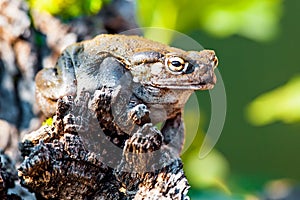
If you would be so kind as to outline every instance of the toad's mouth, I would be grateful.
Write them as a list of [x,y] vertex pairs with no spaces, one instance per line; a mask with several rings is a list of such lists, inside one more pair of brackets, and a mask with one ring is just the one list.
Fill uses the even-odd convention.
[[152,87],[167,89],[171,89],[188,90],[208,90],[213,88],[215,84],[209,83],[201,83],[197,84],[181,85],[174,85],[170,84],[166,85],[152,85]]

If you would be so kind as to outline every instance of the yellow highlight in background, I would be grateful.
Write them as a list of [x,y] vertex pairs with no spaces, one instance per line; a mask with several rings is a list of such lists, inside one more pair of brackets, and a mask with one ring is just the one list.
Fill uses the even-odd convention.
[[281,121],[285,123],[294,123],[300,121],[300,75],[299,75],[289,81],[287,84],[267,93],[263,94],[255,99],[247,108],[247,117],[250,122],[255,125],[266,125],[272,123],[276,121]]

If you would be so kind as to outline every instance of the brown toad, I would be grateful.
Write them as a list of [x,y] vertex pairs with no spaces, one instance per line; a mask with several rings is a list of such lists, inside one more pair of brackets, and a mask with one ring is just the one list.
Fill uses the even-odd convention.
[[[218,61],[213,50],[203,50],[199,52],[193,51],[185,51],[175,48],[137,36],[113,35],[107,35],[103,34],[91,40],[71,45],[63,52],[54,68],[48,69],[44,69],[37,74],[36,79],[36,91],[37,101],[43,112],[48,116],[55,114],[56,101],[63,96],[70,95],[76,97],[84,90],[89,92],[93,92],[102,88],[103,93],[107,93],[106,90],[110,91],[110,101],[108,106],[112,107],[112,113],[114,117],[114,121],[121,130],[131,135],[141,126],[150,122],[154,124],[161,122],[167,121],[162,129],[165,140],[168,143],[172,136],[173,126],[176,120],[177,128],[183,123],[180,116],[183,108],[190,95],[196,90],[204,90],[213,88],[216,81],[214,70],[217,65]],[[183,136],[183,129],[179,135]]]
[[[113,193],[121,199],[143,198],[158,199],[165,197],[169,199],[187,199],[187,191],[189,187],[182,168],[182,164],[179,156],[184,139],[184,129],[182,117],[183,107],[194,90],[204,90],[213,88],[216,82],[214,70],[218,62],[214,52],[210,50],[194,51],[185,51],[156,42],[136,36],[114,35],[100,35],[94,39],[71,45],[61,54],[55,67],[41,70],[36,77],[36,93],[37,101],[46,116],[51,116],[55,114],[52,125],[40,129],[24,139],[22,152],[29,157],[24,161],[19,170],[23,180],[23,184],[38,191],[45,197],[45,192],[51,188],[56,191],[55,196],[64,197],[64,193],[58,189],[47,178],[47,186],[36,184],[32,176],[32,171],[41,174],[43,178],[52,173],[61,178],[60,182],[72,191],[74,196],[79,195],[75,188],[64,184],[71,177],[76,177],[79,171],[84,171],[78,181],[86,184],[84,188],[91,188],[87,174],[97,172],[107,178],[95,179],[97,185],[95,189],[81,190],[88,191],[91,196],[97,190],[100,196],[107,190],[100,187],[110,182],[114,184]],[[95,153],[100,157],[94,159],[102,165],[95,165],[95,170],[89,171],[90,167],[89,155]],[[78,163],[82,164],[69,170],[65,163]],[[59,173],[51,168],[54,163],[60,163]],[[160,131],[154,125],[161,122],[165,122]],[[41,166],[31,163],[43,163]],[[51,156],[52,164],[48,161]],[[69,175],[64,178],[63,174]]]

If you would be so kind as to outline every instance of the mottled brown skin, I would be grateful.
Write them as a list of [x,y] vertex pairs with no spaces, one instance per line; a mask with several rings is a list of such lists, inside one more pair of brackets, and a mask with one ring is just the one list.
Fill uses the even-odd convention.
[[[56,65],[53,69],[45,69],[38,73],[36,77],[36,81],[38,102],[44,107],[42,97],[53,104],[59,98],[66,95],[76,95],[84,88],[89,91],[93,91],[104,85],[115,86],[116,76],[121,76],[123,72],[117,71],[117,69],[109,69],[113,66],[101,66],[102,62],[107,58],[112,58],[119,63],[124,68],[125,72],[130,72],[133,82],[141,84],[143,86],[153,87],[163,89],[181,89],[181,91],[176,91],[176,96],[186,90],[201,90],[210,89],[214,86],[216,79],[213,71],[217,64],[217,59],[213,51],[209,50],[204,50],[199,52],[193,51],[185,51],[143,38],[136,36],[114,35],[107,35],[103,34],[91,40],[71,45],[61,55]],[[172,56],[178,56],[190,64],[191,69],[185,73],[171,73],[166,66],[164,68],[166,58]],[[175,101],[164,96],[160,97],[160,102],[156,99],[145,96],[144,101],[151,103],[172,103]],[[153,73],[153,65],[162,67],[159,73]],[[48,115],[54,115],[53,111],[45,109],[44,113]],[[101,68],[108,68],[102,72]],[[114,77],[104,78],[110,75]],[[109,74],[98,74],[101,72]],[[178,99],[183,98],[180,95]],[[174,94],[171,94],[174,99]]]

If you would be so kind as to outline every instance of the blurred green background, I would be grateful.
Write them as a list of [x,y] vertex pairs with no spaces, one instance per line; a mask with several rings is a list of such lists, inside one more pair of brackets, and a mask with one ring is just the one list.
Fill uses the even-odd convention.
[[[200,102],[201,118],[200,126],[194,121],[193,110],[190,105],[186,111],[185,118],[187,129],[187,134],[192,130],[199,130],[192,144],[183,155],[186,173],[191,184],[191,199],[242,199],[253,200],[263,198],[270,192],[297,186],[300,179],[300,158],[300,70],[299,61],[300,31],[299,15],[300,1],[266,0],[168,0],[160,1],[136,0],[136,6],[137,19],[141,27],[160,27],[179,31],[191,37],[200,43],[206,48],[216,50],[219,60],[219,70],[221,74],[226,88],[227,102],[227,115],[225,125],[221,136],[214,150],[204,159],[200,160],[198,156],[201,143],[210,120],[210,104],[208,92],[198,92],[197,96]],[[91,15],[97,13],[103,3],[110,1],[93,0],[77,1],[47,1],[29,0],[30,6],[35,7],[66,18],[75,17],[81,15]],[[162,42],[172,43],[172,34],[161,37]],[[155,37],[153,32],[147,31],[145,37]]]

